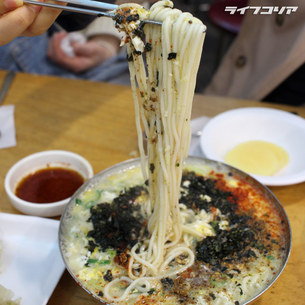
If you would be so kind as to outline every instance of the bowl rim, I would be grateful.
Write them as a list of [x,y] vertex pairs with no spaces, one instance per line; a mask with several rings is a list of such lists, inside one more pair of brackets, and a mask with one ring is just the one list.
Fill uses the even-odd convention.
[[[23,205],[24,207],[40,209],[41,210],[45,210],[49,208],[53,208],[61,206],[69,202],[69,201],[72,196],[62,200],[54,202],[40,204],[40,203],[26,201],[16,196],[14,192],[10,186],[10,182],[11,178],[14,173],[18,168],[20,166],[34,159],[44,156],[50,155],[50,156],[54,155],[71,157],[81,162],[86,168],[88,172],[88,176],[87,180],[92,178],[94,174],[93,169],[89,161],[80,155],[76,153],[68,151],[62,150],[46,150],[31,154],[23,158],[18,161],[10,168],[5,177],[4,183],[4,187],[7,195],[19,205]],[[21,176],[20,180],[23,178]]]
[[[292,234],[290,222],[287,214],[283,206],[278,199],[269,188],[253,177],[246,173],[223,162],[217,161],[202,157],[188,156],[185,162],[203,162],[214,165],[216,167],[220,167],[228,169],[229,172],[236,173],[240,176],[245,178],[248,182],[253,184],[264,192],[264,193],[277,209],[285,227],[285,254],[283,254],[283,261],[281,266],[269,283],[260,291],[250,299],[245,301],[242,305],[248,304],[252,302],[268,290],[275,282],[279,277],[285,268],[289,259],[291,253],[292,239]],[[88,293],[105,305],[111,305],[103,301],[94,294],[82,284],[72,271],[66,259],[63,248],[63,237],[66,215],[74,204],[78,195],[91,185],[93,185],[103,177],[107,177],[109,174],[114,173],[118,170],[126,170],[138,166],[140,166],[141,162],[140,158],[133,158],[113,165],[103,170],[95,175],[90,179],[87,180],[71,197],[60,218],[60,223],[58,233],[58,239],[59,247],[62,258],[67,270],[75,281],[79,285]]]
[[[218,155],[212,148],[207,145],[207,136],[211,131],[219,122],[219,121],[223,122],[227,118],[231,118],[234,114],[238,115],[242,115],[244,113],[257,115],[260,113],[275,115],[281,119],[288,119],[293,120],[293,124],[305,131],[305,119],[301,117],[296,114],[283,110],[273,108],[263,107],[241,107],[239,108],[231,109],[218,114],[210,119],[205,125],[202,129],[200,137],[200,148],[203,154],[209,159],[225,163],[225,160]],[[301,183],[305,181],[305,168],[299,172],[287,175],[271,176],[264,176],[247,173],[262,183],[269,186],[280,186],[296,184]]]

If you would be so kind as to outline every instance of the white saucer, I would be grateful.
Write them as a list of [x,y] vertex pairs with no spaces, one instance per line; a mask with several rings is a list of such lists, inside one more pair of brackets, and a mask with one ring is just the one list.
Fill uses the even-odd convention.
[[214,160],[224,162],[226,153],[240,143],[253,140],[258,140],[267,141],[278,145],[285,149],[289,155],[289,164],[273,176],[265,176],[251,175],[262,183],[271,186],[275,186],[295,184],[305,181],[305,120],[294,114],[279,110],[259,107],[257,108],[240,108],[222,113],[209,120],[202,130],[202,134],[200,140],[200,146],[204,155],[208,158]]

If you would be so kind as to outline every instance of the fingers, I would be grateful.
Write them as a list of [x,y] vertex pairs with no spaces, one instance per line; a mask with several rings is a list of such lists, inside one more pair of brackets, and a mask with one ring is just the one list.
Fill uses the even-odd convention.
[[23,1],[21,0],[0,0],[0,15],[4,15],[3,14],[15,9],[23,5]]
[[104,55],[105,49],[101,44],[94,41],[89,41],[85,43],[71,42],[71,46],[73,47],[75,56],[69,56],[63,52],[61,44],[67,33],[55,33],[50,40],[47,53],[48,57],[54,62],[59,65],[75,73],[79,73],[83,72],[100,64],[105,60]]
[[31,8],[26,6],[22,6],[5,14],[0,17],[0,45],[3,45],[14,39],[14,38],[23,34],[24,32],[35,19],[39,12],[38,8]]
[[75,44],[74,46],[74,50],[76,55],[79,59],[79,63],[81,63],[84,69],[88,70],[101,64],[108,58],[106,52],[107,54],[107,51],[103,46],[98,43],[94,41],[90,41],[85,44]]
[[35,5],[21,5],[23,4],[22,0],[0,0],[0,46],[5,44],[9,42],[18,36],[30,36],[39,35],[45,32],[52,24],[61,11],[56,9],[42,7]]
[[57,17],[61,12],[61,10],[57,9],[50,8],[44,7],[42,8],[37,6],[31,5],[26,5],[30,7],[38,8],[41,10],[40,11],[38,15],[33,22],[26,30],[23,34],[25,36],[31,36],[40,35],[43,33],[50,27]]
[[84,44],[82,43],[74,43],[73,45],[74,51],[77,56],[88,57],[90,57],[94,55],[95,53],[99,51],[96,46],[96,45],[89,42]]
[[64,32],[59,32],[61,33],[55,33],[50,40],[48,47],[47,54],[50,59],[57,64],[75,73],[78,73],[83,71],[86,67],[83,62],[84,60],[83,58],[67,56],[63,51],[61,47],[61,42],[63,38],[68,34]]
[[67,36],[67,33],[65,32],[59,32],[54,34],[52,34],[54,35],[50,38],[47,51],[47,56],[55,62],[58,62],[59,58],[63,56],[63,52],[61,48],[61,42],[63,38]]

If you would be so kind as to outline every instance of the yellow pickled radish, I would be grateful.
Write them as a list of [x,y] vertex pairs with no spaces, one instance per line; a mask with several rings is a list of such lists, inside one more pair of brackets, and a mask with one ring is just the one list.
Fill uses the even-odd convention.
[[225,158],[225,162],[248,173],[253,174],[264,176],[271,176],[275,174],[280,170],[286,165],[287,165],[289,160],[289,156],[287,152],[283,148],[278,145],[265,141],[257,140],[240,143],[236,146],[226,154]]

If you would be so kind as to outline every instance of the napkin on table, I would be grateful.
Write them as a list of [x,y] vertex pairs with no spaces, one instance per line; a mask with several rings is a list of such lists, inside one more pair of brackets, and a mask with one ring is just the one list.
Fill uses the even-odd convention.
[[2,148],[6,148],[14,146],[16,146],[16,134],[15,127],[14,114],[14,110],[15,106],[13,105],[6,105],[0,107],[0,149]]
[[189,151],[189,155],[191,156],[202,157],[204,156],[202,151],[200,147],[200,136],[196,135],[197,132],[202,130],[205,125],[209,120],[210,118],[205,116],[201,116],[201,117],[191,120],[191,125],[192,137]]

